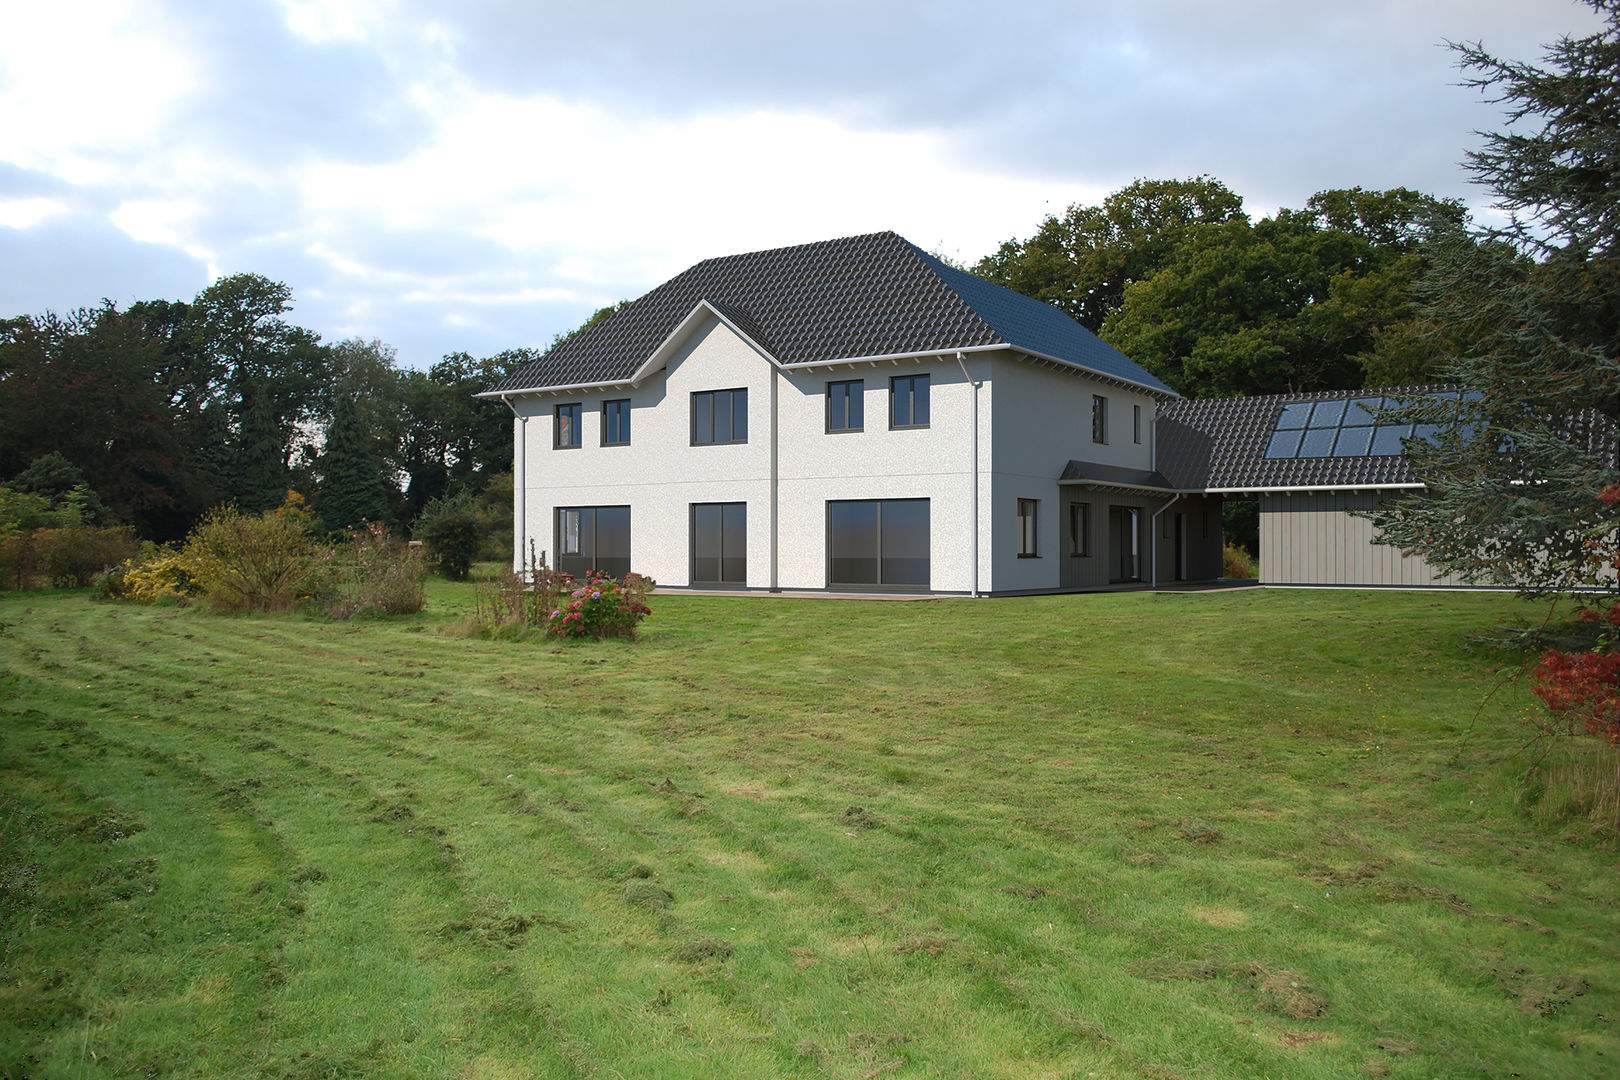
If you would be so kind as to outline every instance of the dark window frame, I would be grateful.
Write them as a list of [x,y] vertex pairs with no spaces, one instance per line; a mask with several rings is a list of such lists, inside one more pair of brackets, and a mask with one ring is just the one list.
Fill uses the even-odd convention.
[[[630,572],[633,539],[632,508],[629,504],[579,504],[555,507],[553,515],[555,548],[551,566],[581,579],[587,569],[600,569],[618,579]],[[604,554],[605,512],[610,512],[615,519],[622,510],[623,535],[626,551],[622,556]],[[575,515],[574,548],[568,548],[568,519],[570,514]],[[566,567],[563,560],[582,560],[590,563],[590,567]],[[622,560],[622,565],[606,566],[610,560]],[[586,536],[590,537],[590,551],[584,550]],[[584,520],[589,514],[589,524]]]
[[[894,499],[828,499],[825,504],[826,545],[825,550],[825,579],[829,589],[853,590],[876,592],[912,592],[932,589],[932,513],[931,498],[908,498]],[[834,521],[835,507],[871,506],[874,514],[874,545],[873,568],[876,582],[839,580],[834,573],[834,563],[849,556],[839,556],[834,549]],[[885,565],[904,557],[885,545],[885,508],[891,508],[891,515],[902,504],[913,509],[920,505],[923,510],[923,532],[928,538],[926,563],[928,582],[883,580]]]
[[1087,502],[1069,502],[1069,556],[1075,558],[1090,557],[1092,553],[1091,536],[1091,504]]
[[[931,377],[927,372],[909,375],[894,376],[890,378],[889,430],[905,430],[926,429],[931,427]],[[904,399],[907,422],[897,423],[898,407]],[[927,418],[922,423],[913,422],[920,410]],[[902,400],[900,389],[902,382],[907,386]],[[917,408],[920,399],[922,409]]]
[[[747,515],[748,503],[744,501],[688,504],[688,588],[747,589]],[[699,511],[714,509],[719,529],[715,538],[718,545],[715,561],[719,576],[715,578],[700,578],[697,573],[700,557],[697,545]],[[740,514],[743,546],[742,554],[727,557],[725,543],[727,511],[736,511]],[[741,580],[724,577],[727,563],[741,559],[743,574]]]
[[1038,530],[1039,524],[1039,499],[1017,498],[1018,526],[1018,558],[1039,558]]
[[1133,442],[1137,444],[1142,444],[1142,406],[1139,404],[1133,404]]
[[[727,445],[742,445],[748,443],[748,391],[746,387],[691,392],[690,408],[690,446]],[[743,433],[742,438],[715,439],[715,406],[720,398],[723,394],[730,411],[730,430],[734,435],[737,429],[737,418],[741,413]],[[708,401],[709,423],[706,438],[702,437],[698,421],[700,399]],[[737,408],[739,394],[741,399],[741,409]]]
[[[864,379],[830,381],[826,384],[825,401],[825,432],[829,434],[859,432],[864,431]],[[844,413],[842,425],[835,422],[839,419],[835,414],[835,388],[842,388],[844,392]]]
[[1107,434],[1107,425],[1108,399],[1102,395],[1092,395],[1092,440],[1094,444],[1106,445],[1108,441]]
[[[554,449],[573,449],[582,447],[582,420],[583,410],[581,402],[559,404],[554,406]],[[563,417],[565,411],[571,411],[571,420],[568,427],[571,441],[563,442],[564,429]]]
[[[605,447],[631,445],[631,414],[630,399],[613,399],[602,401],[601,445]],[[620,405],[623,409],[609,409]]]

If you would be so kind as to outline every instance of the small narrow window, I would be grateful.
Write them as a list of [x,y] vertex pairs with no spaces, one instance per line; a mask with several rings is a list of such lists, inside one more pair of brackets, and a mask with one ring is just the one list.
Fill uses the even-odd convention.
[[739,389],[696,392],[692,394],[692,430],[691,441],[693,445],[747,443],[747,391],[743,387]]
[[1026,499],[1018,499],[1019,544],[1018,557],[1023,558],[1037,557],[1037,516],[1038,500]]
[[1094,394],[1092,408],[1092,437],[1094,444],[1107,444],[1107,401],[1106,397]]
[[1142,408],[1139,403],[1133,406],[1133,441],[1139,445],[1142,441]]
[[896,376],[891,381],[891,428],[927,428],[930,424],[929,375]]
[[864,380],[831,382],[827,383],[826,432],[847,432],[863,430],[864,412]]
[[581,446],[580,423],[582,408],[579,403],[558,405],[555,408],[555,448],[577,448]]
[[630,441],[630,427],[631,417],[630,400],[607,400],[603,404],[602,437],[602,446],[628,445]]
[[1070,503],[1069,508],[1069,553],[1071,557],[1085,557],[1090,555],[1090,503]]

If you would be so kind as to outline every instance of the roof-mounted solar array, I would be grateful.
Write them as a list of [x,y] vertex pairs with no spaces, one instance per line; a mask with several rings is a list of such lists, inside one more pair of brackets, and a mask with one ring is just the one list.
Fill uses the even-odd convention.
[[[1403,441],[1414,437],[1434,440],[1437,430],[1435,425],[1394,424],[1375,420],[1376,412],[1397,403],[1379,396],[1360,396],[1313,402],[1298,402],[1283,407],[1265,454],[1267,459],[1381,456],[1401,454]],[[1433,396],[1457,399],[1456,392],[1444,392]]]

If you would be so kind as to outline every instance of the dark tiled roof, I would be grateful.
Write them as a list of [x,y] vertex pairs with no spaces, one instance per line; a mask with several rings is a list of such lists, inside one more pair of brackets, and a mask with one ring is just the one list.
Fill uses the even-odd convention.
[[1138,470],[1086,461],[1070,460],[1059,478],[1059,483],[1092,484],[1110,487],[1123,487],[1172,491],[1176,490],[1162,473],[1157,471]]
[[1291,487],[1348,487],[1413,483],[1417,481],[1405,458],[1398,454],[1343,457],[1306,457],[1267,459],[1266,452],[1283,407],[1296,403],[1374,397],[1384,394],[1414,395],[1443,391],[1447,386],[1401,387],[1384,391],[1330,391],[1249,397],[1180,399],[1161,407],[1156,427],[1156,464],[1177,489],[1249,489]]
[[894,233],[885,232],[707,260],[693,266],[606,319],[564,341],[537,360],[489,387],[489,392],[627,381],[701,301],[706,301],[785,365],[874,356],[900,355],[1002,344],[1070,363],[1168,394],[1168,387],[1055,308],[951,268]]

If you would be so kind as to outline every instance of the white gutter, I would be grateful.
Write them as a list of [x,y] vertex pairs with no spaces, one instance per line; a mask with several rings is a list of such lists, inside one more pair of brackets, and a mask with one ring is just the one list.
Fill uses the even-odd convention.
[[964,350],[957,350],[956,358],[972,390],[970,508],[970,596],[978,598],[979,567],[978,538],[980,525],[978,506],[979,476],[979,391],[981,383],[972,378],[965,365]]
[[518,449],[514,471],[515,540],[513,566],[514,572],[522,576],[525,572],[526,522],[526,435],[527,417],[519,413],[508,398],[500,398],[511,410],[517,422]]
[[1166,503],[1151,515],[1150,524],[1151,535],[1150,542],[1152,566],[1151,581],[1151,588],[1156,591],[1157,587],[1157,538],[1159,534],[1158,522],[1161,514],[1175,504],[1183,496],[1179,491]]
[[1320,492],[1376,490],[1414,490],[1426,488],[1425,484],[1417,482],[1373,484],[1348,484],[1216,488],[1201,489],[1201,493],[1213,495],[1315,493]]

